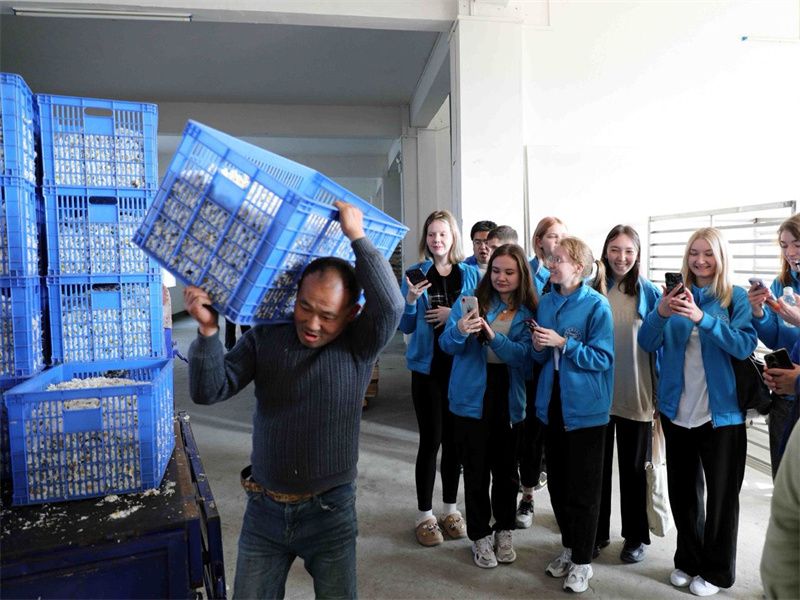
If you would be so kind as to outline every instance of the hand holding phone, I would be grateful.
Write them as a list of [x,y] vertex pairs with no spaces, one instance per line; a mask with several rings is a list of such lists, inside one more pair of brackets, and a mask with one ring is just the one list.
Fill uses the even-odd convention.
[[458,323],[458,330],[463,334],[477,334],[481,329],[481,320],[478,313],[478,302],[476,297],[472,296],[461,296],[462,316]]
[[752,277],[748,279],[748,281],[751,285],[751,286],[755,286],[754,290],[758,290],[764,287],[765,287],[764,281],[760,278]]
[[527,327],[530,332],[534,332],[535,328],[539,326],[537,322],[532,318],[525,318],[523,321]]
[[425,274],[421,268],[414,268],[406,271],[406,275],[412,285],[416,286],[423,281],[425,281],[427,278]]
[[682,273],[670,272],[665,273],[666,290],[666,294],[670,293],[679,286],[683,287],[683,277]]
[[789,369],[793,369],[794,367],[788,352],[785,348],[781,348],[765,355],[764,358],[765,363],[768,368]]

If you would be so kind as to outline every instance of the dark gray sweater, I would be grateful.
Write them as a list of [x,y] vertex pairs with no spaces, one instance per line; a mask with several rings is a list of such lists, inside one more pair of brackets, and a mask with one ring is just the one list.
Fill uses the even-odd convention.
[[225,355],[218,334],[207,337],[198,335],[189,348],[189,383],[192,400],[199,404],[210,404],[228,399],[254,380],[256,404],[253,420],[252,476],[260,485],[273,491],[287,493],[306,493],[323,490],[353,481],[357,474],[358,444],[362,402],[376,360],[397,329],[405,305],[389,263],[367,238],[359,238],[352,245],[356,258],[356,272],[366,299],[365,307],[337,338],[323,347],[314,349],[303,346],[298,339],[294,324],[259,325],[246,332],[234,349]]

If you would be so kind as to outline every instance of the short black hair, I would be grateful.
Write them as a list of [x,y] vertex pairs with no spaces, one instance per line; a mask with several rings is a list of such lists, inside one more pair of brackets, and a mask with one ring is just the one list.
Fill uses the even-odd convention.
[[316,273],[325,273],[329,271],[335,271],[340,278],[349,296],[349,306],[356,304],[360,298],[362,292],[362,288],[356,275],[355,269],[350,263],[343,259],[336,257],[322,257],[314,260],[306,266],[298,282],[298,293],[305,278]]
[[487,220],[482,220],[474,224],[472,228],[470,233],[470,237],[474,240],[475,234],[479,232],[490,231],[498,226],[495,222]]

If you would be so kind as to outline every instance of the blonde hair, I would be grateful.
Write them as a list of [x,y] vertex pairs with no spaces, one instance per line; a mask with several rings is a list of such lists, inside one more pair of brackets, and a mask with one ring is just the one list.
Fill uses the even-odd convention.
[[597,269],[595,277],[591,285],[592,288],[604,295],[607,295],[607,284],[606,269],[604,263],[600,260],[595,260],[590,247],[584,242],[578,238],[573,236],[567,236],[560,241],[558,245],[563,248],[574,264],[584,264],[581,274],[582,279],[587,278],[592,272],[594,265]]
[[[796,214],[783,221],[777,231],[778,239],[784,231],[791,234],[795,239],[800,240],[800,214]],[[792,268],[781,251],[781,270],[778,279],[783,286],[792,286],[792,278],[791,274]]]
[[453,215],[448,210],[438,210],[431,213],[427,218],[423,226],[421,238],[419,245],[419,253],[421,258],[431,260],[432,256],[427,245],[427,235],[429,226],[436,220],[440,220],[448,225],[451,231],[452,245],[448,255],[448,259],[451,264],[456,264],[461,262],[466,258],[461,247],[461,237],[459,228]]
[[681,271],[685,282],[689,285],[699,286],[694,275],[689,267],[689,258],[691,246],[699,239],[703,239],[710,245],[716,264],[716,269],[710,287],[715,297],[719,300],[721,307],[725,308],[731,304],[733,296],[733,289],[730,270],[730,253],[728,245],[721,230],[712,227],[700,228],[693,233],[686,245]]

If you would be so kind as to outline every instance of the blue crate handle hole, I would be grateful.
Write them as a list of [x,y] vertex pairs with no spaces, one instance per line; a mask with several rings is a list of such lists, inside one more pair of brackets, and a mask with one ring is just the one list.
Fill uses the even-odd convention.
[[99,398],[93,398],[89,399],[82,399],[68,400],[63,403],[63,410],[62,415],[63,421],[63,425],[65,433],[78,433],[82,432],[102,430],[103,426],[102,417],[102,411]]
[[91,117],[96,117],[113,118],[113,110],[109,108],[93,107],[86,107],[84,110],[84,115]]

